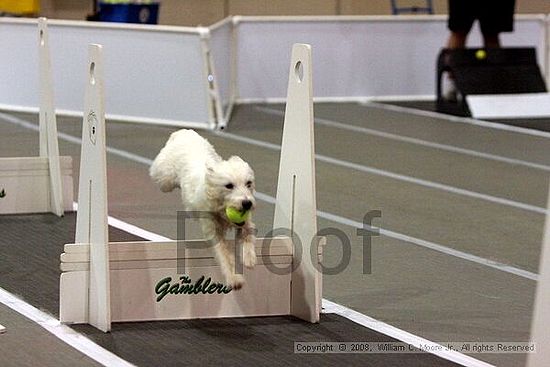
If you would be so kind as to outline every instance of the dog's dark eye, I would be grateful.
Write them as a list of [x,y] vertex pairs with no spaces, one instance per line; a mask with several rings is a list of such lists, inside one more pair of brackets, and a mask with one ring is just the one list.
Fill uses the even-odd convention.
[[249,188],[252,186],[252,181],[247,181],[246,183],[246,187]]
[[234,185],[231,183],[228,184],[227,185],[226,183],[225,188],[230,189],[230,190],[234,188]]

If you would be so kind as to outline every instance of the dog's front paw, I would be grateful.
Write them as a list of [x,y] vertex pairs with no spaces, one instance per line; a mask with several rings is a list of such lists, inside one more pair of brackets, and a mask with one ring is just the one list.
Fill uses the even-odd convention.
[[227,282],[232,288],[233,290],[237,290],[241,289],[245,282],[243,275],[239,274],[232,274],[232,275],[228,277]]
[[245,249],[243,257],[243,261],[244,265],[248,268],[252,268],[255,266],[256,262],[256,255],[255,250],[253,245],[251,246],[245,246]]

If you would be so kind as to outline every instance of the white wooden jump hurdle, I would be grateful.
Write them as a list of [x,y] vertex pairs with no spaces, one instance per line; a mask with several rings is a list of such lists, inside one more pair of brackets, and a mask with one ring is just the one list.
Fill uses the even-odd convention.
[[[547,366],[550,359],[550,333],[547,328],[550,322],[550,315],[548,312],[550,305],[550,214],[547,213],[546,216],[539,268],[539,275],[534,306],[533,316],[531,324],[531,342],[535,343],[536,353],[528,353],[527,363],[527,367],[543,367]],[[550,210],[550,189],[546,208]]]
[[72,157],[59,157],[59,153],[57,137],[57,127],[53,101],[51,66],[48,43],[48,37],[46,20],[42,17],[39,21],[39,85],[40,97],[39,130],[40,142],[39,157],[20,157],[0,158],[0,214],[51,212],[59,216],[64,215],[64,210],[72,211],[73,200]]
[[[302,261],[298,263],[298,253],[290,237],[258,239],[256,245],[258,263],[255,268],[243,270],[246,283],[240,291],[234,291],[219,282],[223,277],[207,241],[179,241],[163,242],[108,242],[106,170],[102,51],[100,45],[90,45],[90,74],[87,88],[83,130],[78,214],[75,244],[66,244],[61,259],[60,296],[60,321],[64,323],[88,323],[105,332],[111,330],[111,322],[180,319],[283,315],[292,315],[311,322],[319,322],[322,289],[320,272],[315,270],[321,257],[323,239],[317,237],[312,93],[311,52],[309,45],[297,44],[293,48],[288,87],[288,97],[283,136],[274,224],[274,228],[292,229],[301,241]],[[269,266],[288,267],[295,265],[294,271],[279,275],[269,270]],[[179,261],[185,261],[185,274],[178,274],[176,269]],[[315,252],[313,260],[310,255],[312,247]]]

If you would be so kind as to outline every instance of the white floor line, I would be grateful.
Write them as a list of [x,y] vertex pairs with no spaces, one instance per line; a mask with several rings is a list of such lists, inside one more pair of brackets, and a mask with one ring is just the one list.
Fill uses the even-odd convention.
[[[372,318],[368,316],[326,299],[322,299],[323,313],[332,313],[337,314],[358,324],[408,344],[418,347],[422,344],[436,345],[436,343],[430,341]],[[436,355],[441,358],[447,360],[466,366],[473,367],[491,367],[491,365],[455,351],[435,351],[430,353]],[[139,235],[144,232],[148,233],[148,237],[142,237],[148,240],[154,240],[160,237],[166,240],[171,240],[167,238],[113,218],[116,224],[112,226],[122,230],[126,230],[132,234]]]
[[[418,348],[422,345],[427,345],[436,346],[438,344],[410,333],[380,321],[328,300],[322,299],[322,305],[324,309],[323,313],[333,313],[348,319],[363,326]],[[442,350],[430,352],[441,358],[464,366],[473,367],[492,367],[493,365],[487,363],[455,351],[450,351]]]
[[[538,275],[528,271],[463,252],[438,244],[396,232],[379,228],[380,234],[423,247],[448,255],[472,262],[505,272],[533,280],[538,280]],[[319,217],[338,223],[358,228],[363,228],[363,223],[322,211],[316,211]],[[153,160],[124,151],[107,147],[107,151],[111,153],[149,166]],[[24,121],[8,115],[12,119],[8,121],[33,130],[38,130],[38,126],[34,124]],[[59,138],[66,141],[77,144],[81,144],[81,139],[72,136],[67,134],[59,133]],[[275,198],[266,194],[260,192],[256,192],[257,198],[271,204],[275,204]],[[251,144],[260,144],[260,146],[276,150],[280,150],[280,146],[274,144],[262,142],[252,141]],[[229,133],[219,133],[223,137]],[[5,119],[1,112],[0,117]],[[231,134],[231,136],[240,137]]]
[[15,311],[34,322],[61,340],[100,364],[109,367],[129,367],[134,365],[128,362],[90,340],[85,336],[62,324],[55,318],[29,304],[0,287],[0,302]]
[[[152,241],[158,242],[165,241],[170,241],[170,238],[148,231],[144,229],[110,216],[108,216],[108,225],[126,232],[130,233],[147,240]],[[73,207],[74,211],[78,211],[78,203],[73,201]]]
[[[112,153],[121,157],[126,158],[135,162],[144,164],[149,166],[152,162],[152,160],[129,152],[115,148],[111,147],[106,147],[106,152]],[[13,124],[35,131],[39,131],[38,125],[21,119],[4,113],[0,112],[0,119]],[[77,137],[58,131],[58,138],[67,142],[73,143],[79,145],[81,144],[81,138]]]
[[[317,215],[318,217],[337,223],[360,229],[377,230],[380,235],[395,239],[422,247],[447,255],[462,259],[471,262],[498,270],[504,272],[532,280],[538,280],[538,274],[534,273],[528,271],[471,254],[457,250],[432,242],[410,236],[393,231],[380,228],[371,227],[363,223],[322,211],[318,210]],[[275,204],[275,198],[266,194],[257,192],[256,197],[261,200],[271,204]]]
[[550,133],[548,132],[494,122],[491,122],[464,117],[454,116],[436,112],[419,110],[414,108],[392,105],[370,101],[363,103],[364,105],[401,113],[406,113],[418,116],[427,117],[437,119],[445,120],[450,122],[467,124],[492,129],[499,130],[521,134],[545,138],[550,138]]
[[[362,172],[376,175],[414,184],[425,187],[482,200],[540,214],[545,214],[549,211],[545,208],[519,202],[503,198],[476,192],[430,181],[417,178],[367,166],[322,155],[316,154],[315,156],[317,160],[327,163],[343,167]],[[246,137],[241,136],[226,132],[217,132],[217,136],[273,150],[280,151],[280,146],[275,144],[269,143]]]
[[[381,176],[429,188],[469,197],[532,212],[540,214],[547,214],[548,210],[545,208],[519,202],[499,197],[493,196],[434,182],[375,168],[322,155],[316,154],[316,159],[323,162],[343,167],[362,172]],[[241,136],[226,132],[214,132],[217,136],[277,151],[280,151],[280,145],[265,142]],[[119,149],[110,147],[106,147],[107,152],[147,165],[151,164],[153,160]],[[38,131],[37,125],[9,115],[0,112],[0,118],[8,122],[33,130]],[[63,140],[80,145],[81,139],[58,131],[58,137]]]
[[154,233],[143,229],[110,216],[108,216],[108,224],[113,227],[129,233],[131,233],[146,240],[159,242],[164,241],[171,241],[170,238],[160,235]]
[[174,241],[168,237],[163,236],[146,230],[123,221],[109,216],[108,224],[113,227],[126,232],[137,236],[149,241]]
[[[416,138],[409,137],[377,130],[360,126],[352,125],[317,117],[314,119],[316,124],[333,128],[380,137],[383,138],[441,150],[475,157],[509,164],[523,166],[548,172],[550,172],[550,166],[512,158],[505,157],[450,145],[437,143]],[[277,116],[284,116],[284,112],[273,108],[263,107],[254,107],[258,111]]]

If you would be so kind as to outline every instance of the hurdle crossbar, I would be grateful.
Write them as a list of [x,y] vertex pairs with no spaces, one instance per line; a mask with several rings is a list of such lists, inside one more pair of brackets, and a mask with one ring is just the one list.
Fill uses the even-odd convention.
[[291,235],[256,240],[257,264],[253,269],[244,269],[245,286],[236,292],[222,282],[223,276],[208,241],[122,242],[108,242],[107,195],[102,50],[100,45],[90,45],[89,70],[83,126],[81,165],[76,237],[75,244],[66,244],[61,258],[60,295],[60,321],[64,323],[88,323],[105,332],[111,330],[111,322],[259,316],[292,315],[311,322],[319,322],[321,294],[321,278],[318,270],[324,239],[317,236],[313,134],[313,112],[311,78],[311,50],[309,46],[297,44],[293,48],[289,79],[287,110],[284,127],[274,225]]
[[0,214],[10,214],[52,212],[58,216],[62,216],[65,210],[71,211],[73,202],[72,157],[60,157],[57,136],[57,125],[54,107],[53,87],[48,39],[47,23],[45,18],[40,18],[38,24],[39,78],[40,107],[39,112],[39,157],[22,157],[0,158]]

